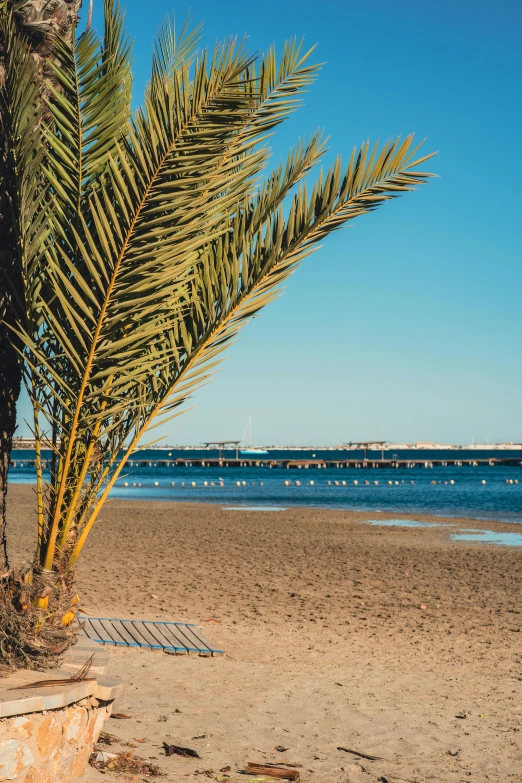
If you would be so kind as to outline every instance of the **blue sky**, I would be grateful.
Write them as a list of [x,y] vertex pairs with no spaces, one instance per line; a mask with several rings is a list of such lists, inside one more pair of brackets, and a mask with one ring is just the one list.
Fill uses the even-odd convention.
[[[479,0],[398,1],[266,0],[262,3],[201,0],[189,2],[123,0],[130,34],[135,40],[135,91],[138,99],[149,74],[151,44],[160,21],[173,10],[181,22],[189,10],[193,21],[204,21],[204,41],[210,45],[232,34],[248,36],[248,46],[255,52],[294,34],[317,46],[317,59],[326,63],[303,108],[279,130],[274,145],[275,161],[298,138],[323,125],[329,134],[332,152],[347,155],[364,140],[415,132],[419,138],[428,137],[425,149],[440,151],[432,166],[439,179],[361,219],[330,238],[290,280],[285,294],[246,329],[213,383],[198,393],[194,408],[170,425],[168,443],[198,443],[203,440],[241,437],[248,415],[252,415],[253,440],[260,444],[333,444],[350,440],[379,438],[398,441],[427,440],[453,442],[520,440],[522,435],[521,289],[522,102],[520,86],[522,5],[518,2]],[[99,23],[101,0],[95,0],[95,24]]]

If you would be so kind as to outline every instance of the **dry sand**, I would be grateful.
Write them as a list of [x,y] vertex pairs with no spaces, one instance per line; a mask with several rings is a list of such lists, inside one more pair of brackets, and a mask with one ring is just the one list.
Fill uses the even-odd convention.
[[[115,710],[132,716],[131,720],[109,720],[108,731],[136,744],[138,753],[157,762],[170,781],[190,778],[202,771],[231,767],[232,781],[247,779],[235,773],[249,762],[287,761],[302,764],[300,779],[306,783],[496,782],[522,781],[521,687],[522,683],[521,549],[450,542],[448,524],[508,530],[518,528],[503,524],[438,519],[442,527],[427,529],[386,528],[360,524],[376,514],[295,508],[275,513],[224,511],[220,506],[115,500],[108,504],[94,530],[78,571],[83,606],[92,615],[190,621],[201,625],[205,634],[227,652],[222,658],[181,657],[134,649],[114,649],[112,670],[129,684]],[[28,544],[34,526],[32,489],[14,486],[10,490],[10,522],[17,531],[17,554]],[[197,749],[202,759],[166,758],[161,749],[163,741]],[[113,773],[101,774],[93,770],[86,776],[89,783],[122,779]],[[374,762],[343,751],[340,746],[382,758]]]

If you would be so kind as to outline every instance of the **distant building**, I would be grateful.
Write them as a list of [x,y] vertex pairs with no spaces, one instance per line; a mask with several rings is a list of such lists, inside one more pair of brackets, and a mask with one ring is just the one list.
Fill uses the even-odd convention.
[[13,449],[35,449],[35,442],[34,438],[30,438],[14,437],[13,440]]
[[[35,450],[36,446],[34,438],[14,437],[13,440],[13,449],[18,449]],[[45,442],[41,444],[43,448],[46,448]],[[57,445],[61,442],[58,440]]]

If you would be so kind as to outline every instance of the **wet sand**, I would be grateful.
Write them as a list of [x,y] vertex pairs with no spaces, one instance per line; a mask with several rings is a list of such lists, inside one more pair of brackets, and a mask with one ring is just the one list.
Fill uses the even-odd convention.
[[[231,766],[231,781],[247,779],[235,773],[249,762],[287,761],[302,764],[300,780],[311,783],[492,782],[522,781],[522,549],[449,541],[449,532],[464,527],[520,532],[520,525],[418,516],[414,519],[441,523],[435,528],[386,528],[361,524],[365,519],[395,517],[397,513],[383,514],[296,508],[270,513],[223,510],[221,506],[113,500],[104,509],[78,568],[82,607],[92,615],[196,622],[227,654],[216,658],[182,657],[131,649],[113,649],[112,671],[129,683],[115,710],[131,715],[132,720],[109,720],[108,731],[137,746],[136,753],[156,761],[170,780],[180,780],[211,769],[221,781],[220,768]],[[10,490],[10,528],[17,531],[15,558],[29,545],[34,527],[32,488],[14,485]],[[161,749],[163,741],[197,749],[202,759],[166,758]],[[121,780],[121,776],[90,771],[87,781]],[[381,758],[373,762],[337,748],[355,749]]]

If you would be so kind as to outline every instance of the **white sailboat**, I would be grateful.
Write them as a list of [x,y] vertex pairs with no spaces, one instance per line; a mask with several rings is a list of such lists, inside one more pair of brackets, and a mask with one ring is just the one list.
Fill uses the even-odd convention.
[[[247,447],[240,450],[241,455],[250,456],[257,456],[268,455],[268,451],[263,449],[255,448],[252,447],[252,418],[253,417],[249,416],[245,429],[242,441],[243,446],[247,443]],[[247,434],[248,436],[248,442],[247,439]]]

